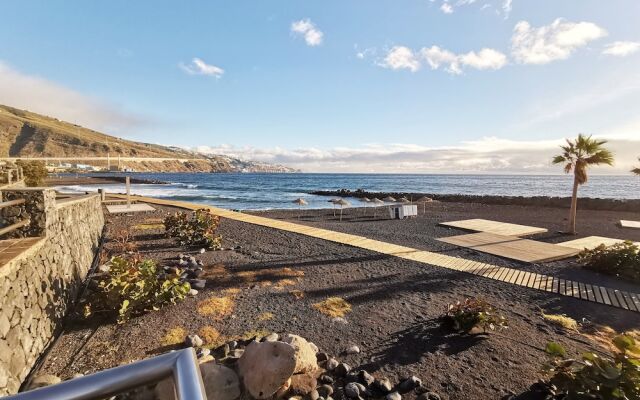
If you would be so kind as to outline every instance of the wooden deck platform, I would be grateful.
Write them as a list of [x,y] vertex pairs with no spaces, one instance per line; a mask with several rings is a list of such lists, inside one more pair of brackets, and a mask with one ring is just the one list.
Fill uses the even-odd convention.
[[[379,241],[360,236],[323,229],[291,222],[242,213],[205,205],[179,201],[166,200],[137,196],[137,200],[148,203],[182,208],[190,210],[205,209],[218,216],[229,219],[313,237],[368,250],[387,255],[417,262],[427,265],[470,274],[536,290],[542,291],[635,312],[640,312],[640,291],[630,292],[560,278],[548,275],[534,273],[513,268],[507,268],[476,261]],[[124,194],[113,197],[125,198]]]
[[124,213],[143,212],[154,211],[155,209],[148,204],[133,204],[129,205],[125,204],[116,204],[114,205],[106,205],[107,210],[112,214],[119,213]]
[[[595,248],[602,244],[608,247],[616,244],[624,242],[624,240],[597,236],[590,236],[586,237],[565,242],[557,243],[564,247],[568,247],[580,250],[584,250],[586,249],[590,250]],[[635,243],[639,245],[640,243]]]
[[636,229],[640,229],[640,221],[620,220],[619,224],[620,224],[621,227],[626,228]]
[[512,236],[498,235],[486,232],[447,237],[437,239],[439,241],[510,259],[529,263],[550,261],[572,257],[578,254],[580,250],[548,243]]
[[522,225],[482,219],[469,219],[467,220],[453,221],[440,223],[439,225],[458,228],[460,229],[479,232],[486,232],[500,235],[511,236],[525,236],[548,232],[548,229]]

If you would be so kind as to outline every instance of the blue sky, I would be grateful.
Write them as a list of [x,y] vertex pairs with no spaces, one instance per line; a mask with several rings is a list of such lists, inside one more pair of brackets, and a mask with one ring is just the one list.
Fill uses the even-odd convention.
[[535,161],[532,147],[546,152],[564,138],[584,132],[612,138],[621,152],[616,172],[625,170],[640,153],[640,14],[638,0],[548,0],[243,1],[224,2],[122,1],[24,1],[3,3],[0,49],[0,103],[23,107],[73,121],[126,138],[288,164],[314,171],[350,170],[382,172],[412,168],[420,172],[450,172],[474,170],[532,172],[549,169],[548,157]]

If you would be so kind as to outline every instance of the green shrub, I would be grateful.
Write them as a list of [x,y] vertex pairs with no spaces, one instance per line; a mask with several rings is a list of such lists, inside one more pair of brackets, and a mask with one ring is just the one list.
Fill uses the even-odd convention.
[[615,275],[628,280],[636,282],[640,282],[640,247],[628,241],[608,247],[601,245],[592,250],[585,250],[579,256],[579,260],[585,268],[611,275]]
[[150,311],[157,310],[166,305],[173,304],[184,299],[190,289],[190,284],[181,281],[180,277],[181,271],[177,270],[174,274],[163,277],[159,276],[158,269],[155,261],[149,259],[141,260],[136,257],[127,258],[118,256],[111,259],[109,266],[109,271],[103,278],[98,281],[98,288],[90,302],[85,308],[85,315],[97,312],[117,313],[118,322],[122,323],[134,316]]
[[165,229],[168,236],[176,239],[180,245],[195,246],[204,247],[210,249],[219,249],[221,246],[221,236],[216,234],[220,219],[216,216],[204,209],[193,211],[190,215],[184,212],[178,212],[165,218],[164,223]]
[[22,167],[23,171],[25,184],[30,187],[41,186],[44,182],[48,175],[45,163],[41,161],[28,161],[18,160],[16,163],[17,166]]
[[565,349],[561,345],[552,342],[547,344],[546,350],[551,360],[545,365],[545,372],[550,376],[546,383],[549,391],[554,399],[600,399],[604,400],[615,399],[640,399],[640,348],[636,342],[631,336],[622,335],[614,338],[613,343],[616,349],[613,359],[604,358],[594,353],[589,352],[582,355],[580,360],[567,358]]
[[466,298],[464,301],[449,305],[447,311],[441,318],[442,322],[449,327],[457,332],[468,333],[477,333],[504,329],[508,326],[508,322],[506,318],[498,313],[495,308],[484,300],[473,298]]

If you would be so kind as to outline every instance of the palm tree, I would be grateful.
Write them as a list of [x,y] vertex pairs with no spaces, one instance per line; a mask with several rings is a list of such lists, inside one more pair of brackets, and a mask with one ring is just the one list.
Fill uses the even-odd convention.
[[[637,175],[640,175],[640,167],[636,168],[635,168],[631,170],[631,172]],[[640,157],[638,159],[640,162]]]
[[567,139],[567,145],[561,146],[562,154],[558,155],[553,158],[553,164],[564,164],[564,172],[568,174],[573,171],[574,175],[574,180],[569,221],[569,234],[576,234],[577,191],[579,186],[586,183],[588,179],[587,170],[589,166],[602,164],[613,165],[613,153],[603,147],[608,141],[594,139],[590,136],[585,136],[580,133],[574,141]]

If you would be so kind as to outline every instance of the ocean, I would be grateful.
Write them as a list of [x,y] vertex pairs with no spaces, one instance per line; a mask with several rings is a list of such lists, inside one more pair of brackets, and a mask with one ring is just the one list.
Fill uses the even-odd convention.
[[[300,197],[305,198],[311,208],[326,208],[332,206],[324,196],[313,196],[308,193],[316,190],[361,189],[380,192],[409,192],[443,194],[499,195],[512,196],[552,196],[567,197],[571,195],[572,177],[568,175],[429,175],[405,174],[258,174],[248,173],[218,174],[196,173],[132,173],[132,177],[158,180],[171,183],[167,185],[145,184],[132,185],[132,194],[199,203],[232,209],[254,210],[280,208],[296,208],[292,201]],[[640,177],[629,175],[625,176],[591,176],[588,183],[580,187],[579,197],[630,199],[640,199]],[[97,191],[97,186],[85,186],[76,185],[57,187],[64,192]],[[100,186],[110,192],[121,193],[125,191],[123,184],[105,184]]]

